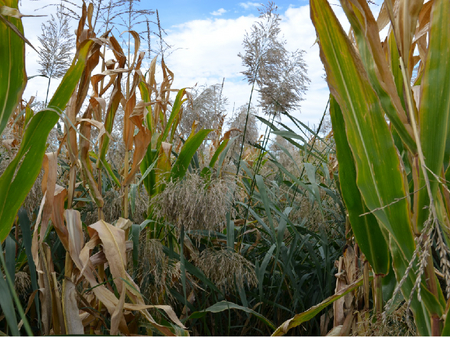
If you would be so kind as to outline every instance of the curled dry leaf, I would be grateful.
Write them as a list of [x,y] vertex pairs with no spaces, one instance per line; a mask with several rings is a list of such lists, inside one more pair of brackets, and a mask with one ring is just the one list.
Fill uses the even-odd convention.
[[129,229],[132,225],[132,224],[131,220],[120,217],[117,222],[115,226],[116,227],[120,229],[125,231],[125,230]]
[[74,282],[73,284],[69,279],[65,279],[63,283],[63,313],[65,326],[67,334],[74,335],[84,335],[84,330],[82,322],[79,314],[79,310],[77,302],[77,295]]
[[123,285],[123,279],[126,279],[126,257],[125,234],[123,230],[109,224],[102,220],[101,220],[87,227],[91,236],[96,232],[101,241],[103,246],[103,250],[108,261],[109,267],[112,274],[119,293],[122,293]]

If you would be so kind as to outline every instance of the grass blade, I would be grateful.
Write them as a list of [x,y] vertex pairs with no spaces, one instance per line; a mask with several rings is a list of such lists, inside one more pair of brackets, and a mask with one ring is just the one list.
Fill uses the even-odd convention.
[[275,329],[275,325],[268,319],[254,310],[236,304],[232,302],[227,301],[223,300],[225,301],[218,302],[202,311],[194,312],[188,319],[200,318],[204,316],[209,312],[216,313],[222,312],[226,310],[235,309],[243,311],[248,313],[254,315],[269,327],[272,329]]
[[290,319],[286,321],[276,329],[272,336],[281,336],[287,333],[291,329],[311,319],[321,312],[325,308],[348,293],[355,290],[363,284],[363,278],[361,278],[356,281],[345,288],[341,289],[340,291],[302,313],[297,315]]

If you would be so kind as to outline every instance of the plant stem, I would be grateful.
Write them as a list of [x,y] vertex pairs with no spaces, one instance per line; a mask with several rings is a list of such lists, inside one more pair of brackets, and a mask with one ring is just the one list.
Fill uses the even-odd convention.
[[382,277],[383,275],[376,274],[374,278],[374,284],[375,310],[377,315],[381,315],[383,310],[383,305],[382,286]]
[[[128,186],[127,184],[124,188],[123,203],[123,216],[124,218],[128,218],[129,217],[128,202]],[[124,180],[127,175],[128,175],[129,165],[129,151],[127,150],[125,151],[124,176]]]
[[47,107],[48,98],[50,85],[51,81],[51,75],[48,80],[47,92],[46,93],[45,107]]

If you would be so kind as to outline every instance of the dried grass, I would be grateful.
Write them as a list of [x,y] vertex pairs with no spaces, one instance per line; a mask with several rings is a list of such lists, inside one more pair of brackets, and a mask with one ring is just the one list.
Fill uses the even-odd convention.
[[225,248],[217,250],[212,248],[208,248],[201,253],[196,259],[195,263],[215,285],[225,293],[230,293],[238,287],[244,290],[244,283],[249,287],[256,287],[258,283],[254,265],[244,257],[238,253],[229,250]]
[[141,293],[153,303],[163,302],[163,296],[167,295],[170,300],[172,296],[169,290],[180,278],[181,274],[179,263],[175,263],[169,259],[164,252],[162,243],[158,240],[145,238],[145,231],[141,234],[140,243],[141,258],[139,260],[139,270],[137,279],[140,280]]
[[414,323],[413,325],[409,319],[409,323],[407,317],[411,315],[407,306],[407,303],[404,303],[386,317],[385,321],[378,319],[371,315],[368,320],[357,323],[356,327],[353,331],[353,336],[360,336],[364,335],[369,336],[416,336],[417,332]]
[[177,182],[170,181],[166,186],[165,190],[151,200],[151,204],[154,208],[155,216],[164,218],[179,228],[184,226],[185,230],[222,230],[225,225],[226,212],[230,210],[230,198],[229,194],[232,190],[232,183],[219,179],[212,178],[209,182],[204,179],[195,173],[188,173],[183,181]]
[[14,286],[17,293],[21,296],[26,296],[28,293],[31,286],[31,281],[30,277],[28,273],[23,271],[19,271],[15,273],[15,279]]

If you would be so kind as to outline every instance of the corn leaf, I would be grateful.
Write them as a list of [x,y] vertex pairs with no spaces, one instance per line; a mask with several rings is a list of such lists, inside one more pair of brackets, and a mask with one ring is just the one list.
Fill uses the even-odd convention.
[[[2,44],[2,48],[0,48],[0,136],[6,126],[10,116],[16,108],[21,98],[27,82],[27,78],[25,68],[25,41],[2,20],[0,20],[0,40]],[[17,28],[19,32],[23,34],[23,28],[21,19],[9,16],[3,18]],[[16,9],[18,8],[18,0],[1,0],[0,6],[7,6]]]
[[320,40],[320,54],[326,70],[329,87],[331,92],[338,102],[344,117],[348,142],[356,160],[357,178],[357,185],[367,206],[387,229],[394,239],[402,243],[401,247],[407,259],[411,258],[415,247],[409,213],[408,203],[405,198],[406,194],[400,163],[394,143],[377,96],[370,85],[360,59],[333,12],[327,0],[312,0],[311,5],[311,16]]
[[2,221],[0,225],[0,241],[3,242],[10,231],[17,212],[34,183],[40,171],[46,147],[46,141],[49,133],[57,122],[59,118],[58,112],[64,109],[78,82],[85,65],[86,57],[93,42],[87,40],[81,47],[78,54],[78,58],[73,61],[72,65],[67,72],[49,104],[49,108],[38,113],[31,120],[24,135],[20,148],[16,156],[6,169],[0,179],[0,217]]
[[[425,64],[425,68],[421,83],[421,94],[419,114],[419,120],[420,138],[425,159],[425,164],[428,169],[436,175],[440,176],[443,164],[446,142],[448,137],[450,106],[450,60],[450,50],[442,46],[450,46],[450,26],[448,21],[450,16],[450,2],[445,0],[435,0],[432,8],[429,47]],[[423,224],[427,219],[429,210],[423,208],[429,204],[429,197],[426,189],[422,189],[418,194],[418,204],[417,225],[419,230],[423,229]],[[436,194],[438,186],[438,182],[435,177],[428,173],[433,197],[436,199]],[[421,175],[417,189],[424,185],[423,175]]]
[[358,0],[358,7],[346,1],[342,2],[343,8],[351,24],[356,40],[363,65],[368,74],[368,78],[380,100],[380,102],[389,119],[403,141],[412,152],[416,152],[416,145],[411,135],[412,131],[402,104],[398,95],[394,81],[386,60],[379,37],[379,32],[378,25],[373,16],[368,4],[365,0]]
[[208,135],[212,130],[208,129],[204,129],[195,134],[190,136],[181,149],[177,159],[172,168],[171,173],[171,179],[176,180],[182,178],[185,174],[190,163],[192,158],[200,145],[201,145],[203,141]]
[[356,183],[356,170],[352,153],[347,141],[342,113],[335,99],[331,95],[330,100],[330,113],[332,121],[334,138],[336,143],[336,149],[339,166],[339,180],[341,187],[341,191],[346,207],[348,211],[351,225],[359,246],[374,270],[375,274],[387,274],[389,271],[389,256],[388,243],[383,235],[374,214],[368,214],[362,217],[361,214],[368,212]]

